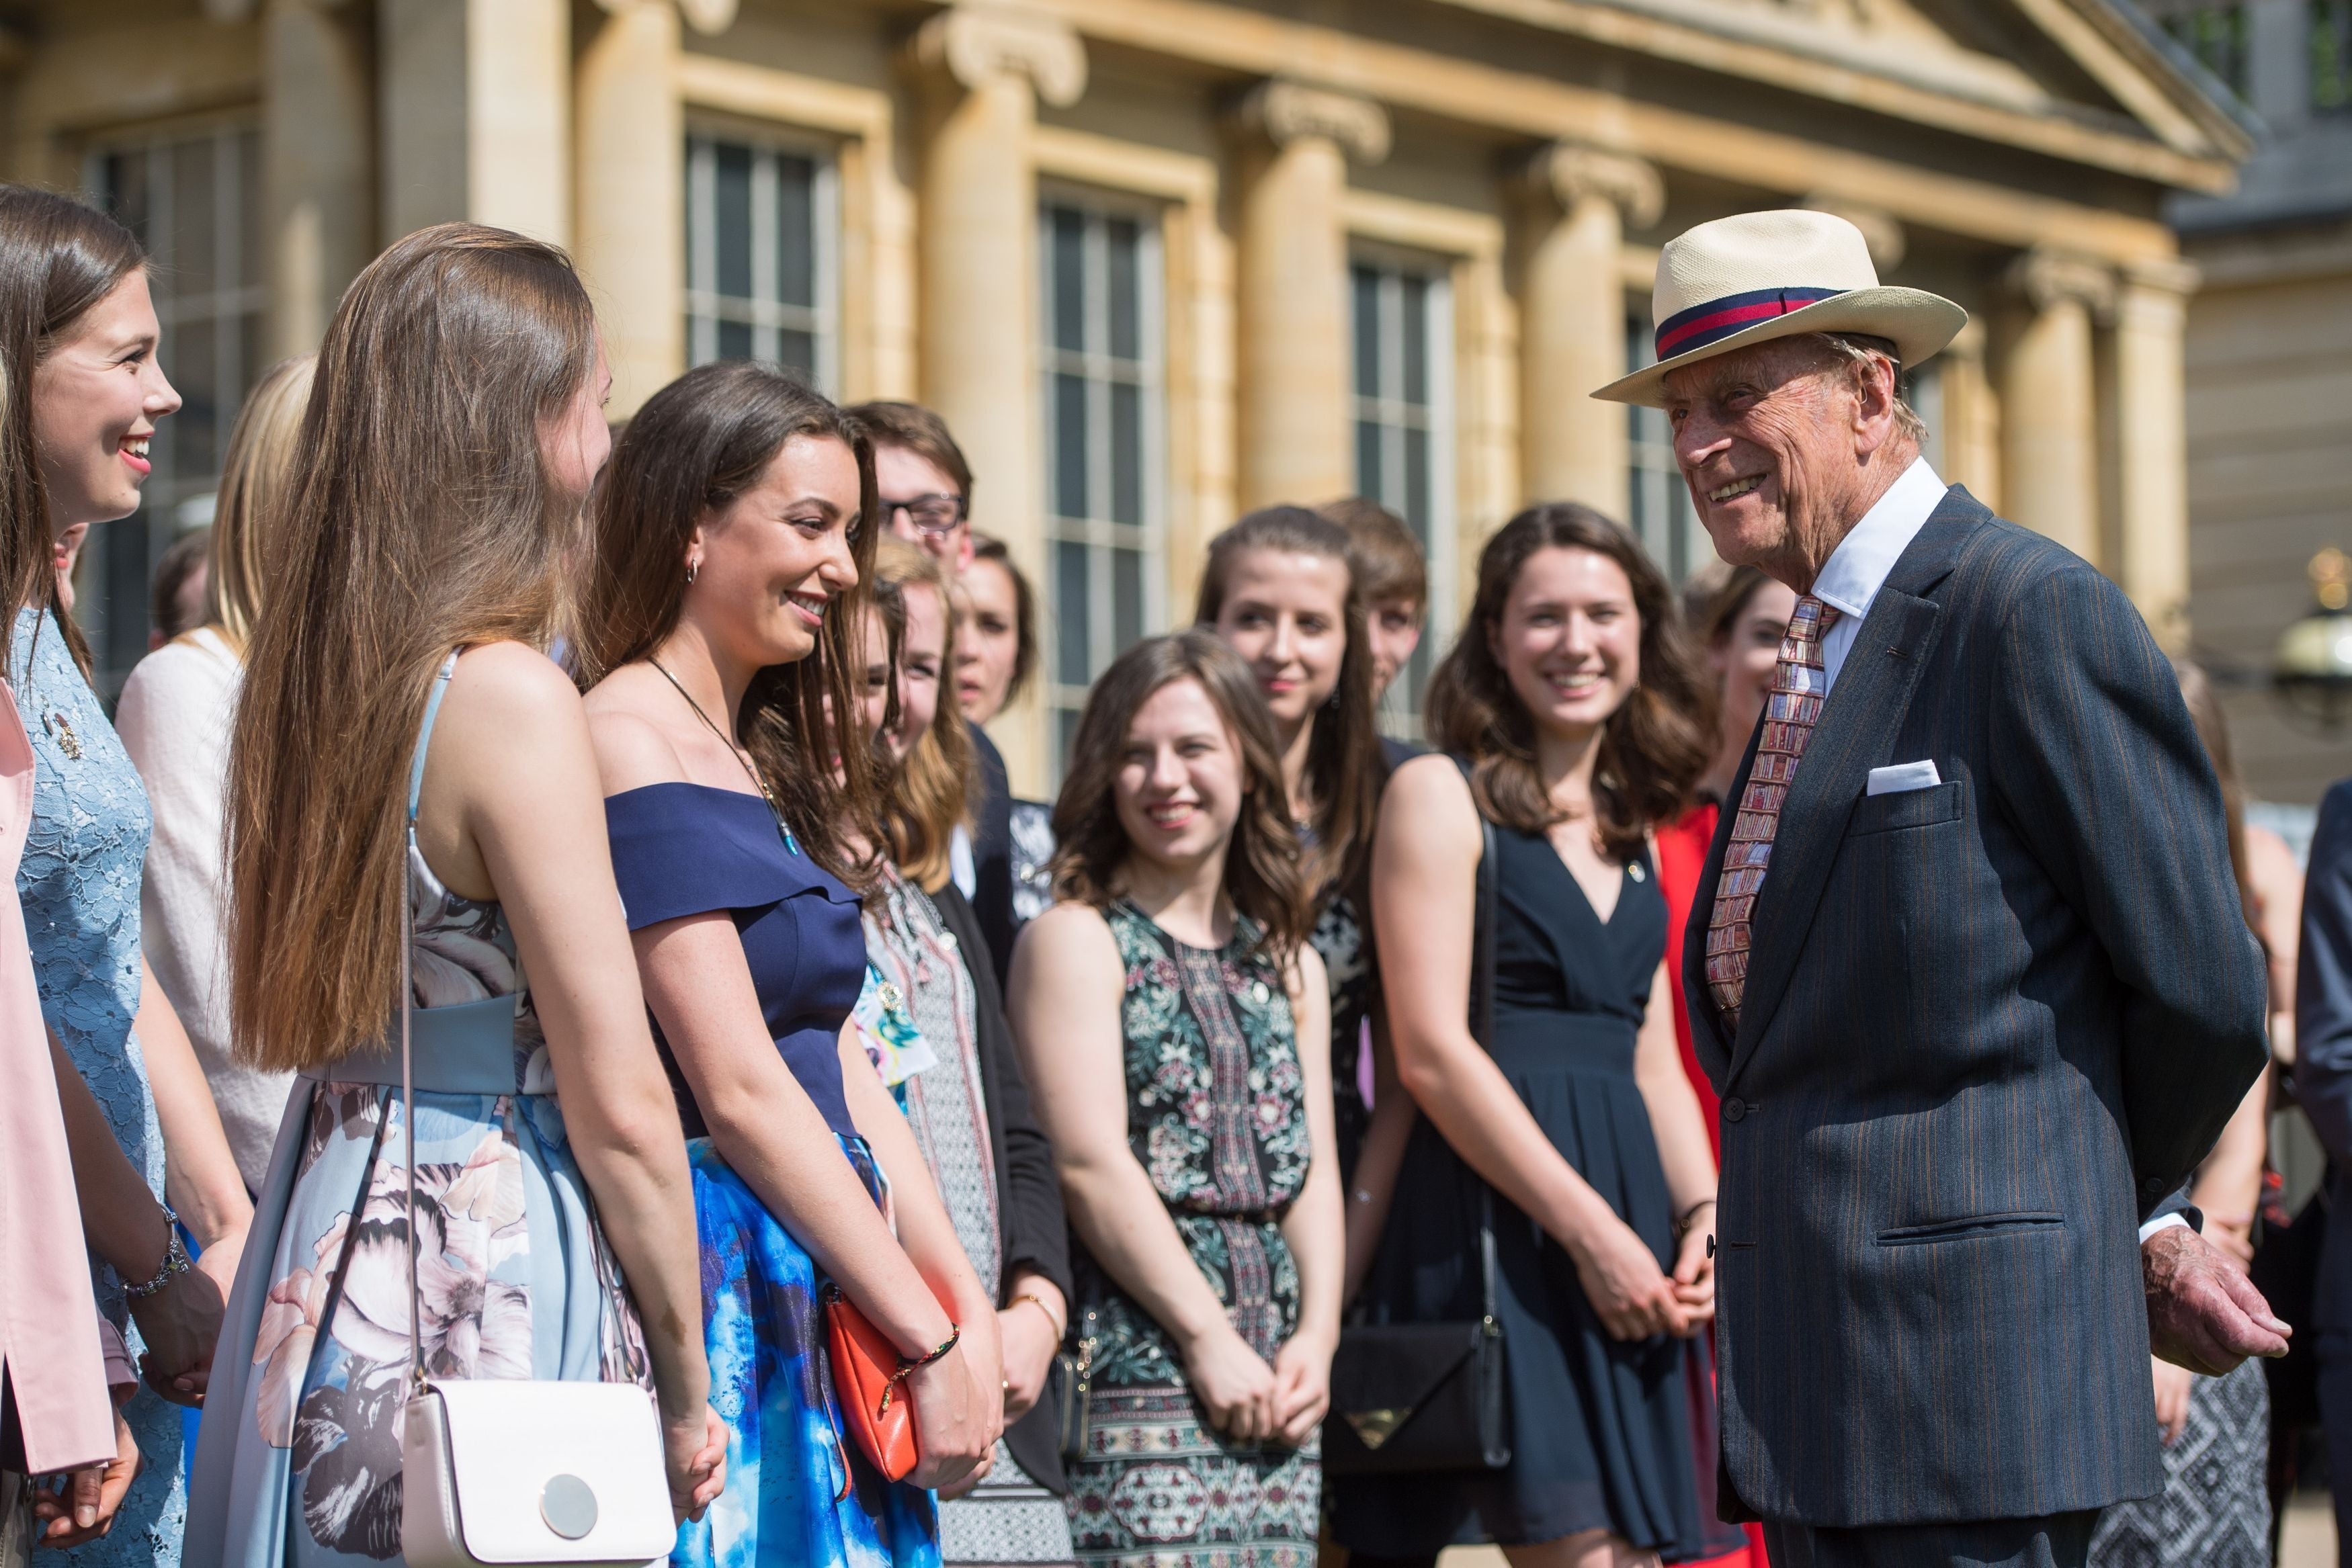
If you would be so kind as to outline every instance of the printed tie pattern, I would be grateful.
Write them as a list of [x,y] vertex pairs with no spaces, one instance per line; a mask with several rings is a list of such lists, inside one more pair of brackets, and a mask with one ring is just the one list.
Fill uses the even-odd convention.
[[1818,718],[1827,685],[1821,641],[1839,614],[1812,595],[1800,597],[1783,640],[1755,758],[1727,842],[1707,933],[1706,972],[1709,988],[1730,1030],[1736,1030],[1748,969],[1752,917],[1769,861],[1780,815],[1805,747]]

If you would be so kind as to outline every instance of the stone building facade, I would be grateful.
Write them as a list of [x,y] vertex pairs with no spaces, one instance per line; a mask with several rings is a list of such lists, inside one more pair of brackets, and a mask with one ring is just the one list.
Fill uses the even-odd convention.
[[2322,548],[2352,550],[2352,507],[2345,500],[2346,454],[2352,453],[2352,0],[2151,0],[2151,9],[2261,120],[2263,140],[2232,193],[2177,195],[2168,210],[2203,280],[2190,305],[2188,331],[2191,600],[2197,651],[2219,674],[2241,766],[2254,794],[2278,802],[2314,804],[2331,781],[2352,771],[2352,731],[2324,729],[2271,695],[2264,673],[2281,630],[2314,601],[2305,567]]
[[1691,223],[1756,206],[1810,204],[1850,214],[1871,236],[1885,276],[1958,298],[1975,318],[1958,345],[1915,378],[1941,470],[2108,570],[2171,643],[2186,640],[2190,568],[2183,419],[2184,314],[2196,279],[2162,214],[2168,196],[2227,192],[2252,141],[2155,29],[2112,0],[19,0],[0,9],[0,136],[14,176],[89,189],[139,223],[159,256],[168,367],[190,400],[167,430],[146,515],[94,546],[84,602],[116,676],[144,645],[144,571],[176,528],[203,521],[220,444],[243,390],[268,361],[313,345],[341,287],[384,241],[430,221],[471,216],[569,244],[598,298],[623,413],[692,361],[740,353],[794,361],[840,397],[919,397],[949,417],[977,468],[976,524],[1008,539],[1045,606],[1043,690],[995,727],[1021,785],[1045,788],[1087,682],[1126,641],[1185,619],[1204,540],[1247,507],[1366,491],[1402,511],[1430,546],[1439,635],[1451,632],[1481,538],[1528,498],[1576,497],[1629,520],[1676,577],[1707,559],[1656,417],[1585,397],[1644,356],[1655,247]]

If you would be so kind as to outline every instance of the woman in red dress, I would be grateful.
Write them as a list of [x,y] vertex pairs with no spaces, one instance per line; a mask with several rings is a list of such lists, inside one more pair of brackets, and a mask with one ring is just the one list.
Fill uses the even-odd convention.
[[[1692,616],[1692,630],[1703,646],[1717,694],[1716,747],[1713,760],[1696,786],[1692,803],[1674,823],[1655,830],[1654,842],[1659,884],[1669,912],[1664,963],[1671,977],[1681,975],[1684,936],[1705,859],[1727,796],[1769,692],[1782,638],[1796,601],[1792,591],[1752,566],[1735,567]],[[1719,1100],[1695,1056],[1685,995],[1679,983],[1671,987],[1676,1034],[1685,1071],[1693,1083],[1718,1165],[1720,1156]],[[1717,1560],[1704,1568],[1765,1568],[1767,1561],[1759,1526],[1749,1525],[1748,1551]]]

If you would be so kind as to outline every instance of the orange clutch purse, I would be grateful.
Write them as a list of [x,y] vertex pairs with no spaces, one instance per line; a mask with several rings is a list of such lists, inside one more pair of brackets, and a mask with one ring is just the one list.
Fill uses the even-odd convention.
[[888,1481],[899,1481],[912,1472],[919,1458],[911,1403],[898,1386],[910,1373],[942,1356],[959,1342],[960,1330],[928,1356],[910,1362],[830,1282],[823,1291],[827,1338],[835,1390],[845,1420],[862,1454]]

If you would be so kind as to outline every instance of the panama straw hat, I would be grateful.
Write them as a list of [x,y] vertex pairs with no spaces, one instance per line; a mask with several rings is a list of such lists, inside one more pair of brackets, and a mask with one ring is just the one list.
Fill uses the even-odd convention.
[[1863,233],[1847,220],[1821,211],[1785,209],[1739,214],[1697,225],[1668,243],[1661,253],[1654,292],[1656,363],[1592,392],[1595,399],[1662,407],[1664,374],[1682,365],[1771,340],[1814,332],[1851,332],[1890,340],[1906,368],[1924,361],[1947,346],[1969,319],[1965,310],[1950,300],[1925,291],[1880,285]]

